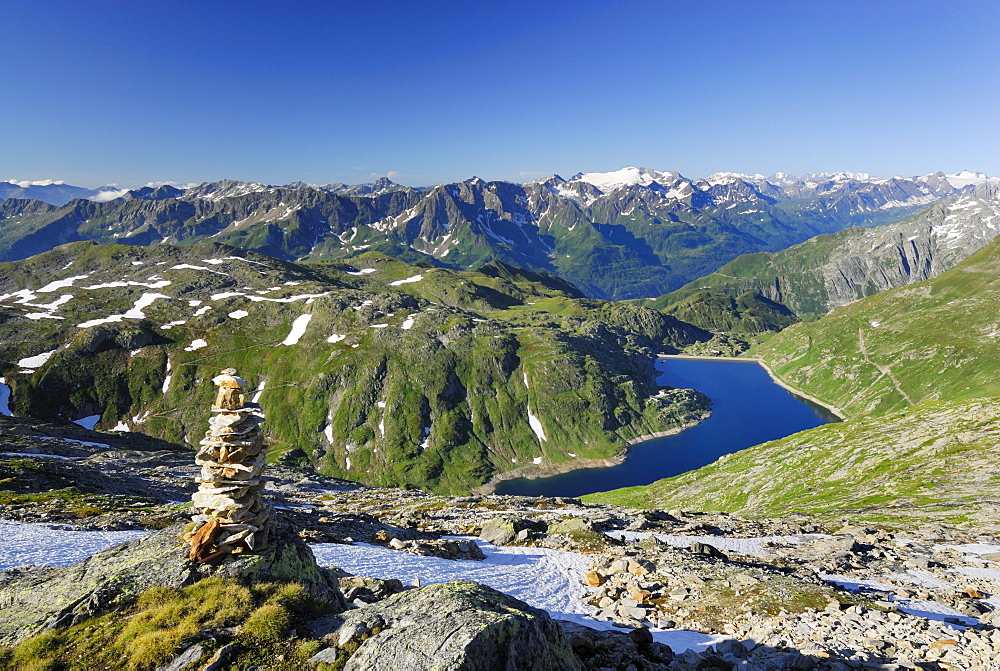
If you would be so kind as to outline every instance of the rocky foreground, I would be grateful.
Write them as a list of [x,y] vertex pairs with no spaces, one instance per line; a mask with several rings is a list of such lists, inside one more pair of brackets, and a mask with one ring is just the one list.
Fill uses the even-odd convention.
[[[444,497],[397,489],[371,489],[278,466],[271,469],[268,493],[290,533],[307,542],[372,543],[401,552],[475,561],[483,556],[476,543],[441,536],[478,536],[498,546],[525,545],[582,553],[590,557],[590,570],[578,576],[588,587],[584,599],[594,608],[595,628],[554,620],[545,613],[475,582],[407,587],[399,581],[351,576],[335,569],[323,569],[313,581],[329,600],[331,585],[344,595],[330,600],[334,605],[287,635],[310,641],[310,663],[374,669],[392,658],[455,668],[497,668],[485,660],[505,659],[507,668],[666,669],[849,669],[1000,669],[1000,540],[975,529],[860,527],[829,523],[821,527],[802,519],[748,520],[726,515],[582,505],[578,500],[496,496]],[[163,528],[186,518],[195,469],[190,453],[147,445],[140,450],[112,447],[90,432],[39,439],[46,426],[5,420],[0,471],[0,519],[78,525],[92,529]],[[202,668],[214,655],[217,669],[227,654],[238,669],[240,629],[205,630],[197,641],[177,651],[172,668]],[[69,569],[20,569],[0,575],[0,629],[8,645],[36,630],[29,621],[13,626],[12,587],[29,579],[37,587],[46,572],[66,576]],[[38,616],[47,628],[78,624],[106,608],[97,580],[72,602]],[[702,652],[674,650],[654,640],[656,630],[677,628],[717,634],[717,643]],[[190,584],[192,574],[175,571],[177,585]],[[260,662],[280,668],[293,660],[274,658]],[[498,639],[515,642],[496,648]]]

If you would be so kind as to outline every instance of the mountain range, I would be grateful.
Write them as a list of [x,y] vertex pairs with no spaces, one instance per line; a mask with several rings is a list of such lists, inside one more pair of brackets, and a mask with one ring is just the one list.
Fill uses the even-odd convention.
[[183,244],[212,240],[290,261],[347,259],[372,249],[403,260],[456,269],[473,269],[493,260],[562,277],[593,298],[617,299],[659,296],[707,274],[742,254],[777,251],[820,234],[903,221],[939,200],[999,185],[1000,180],[969,172],[883,179],[852,173],[758,176],[721,173],[693,181],[676,172],[627,167],[615,172],[578,174],[566,180],[557,175],[523,184],[475,179],[423,188],[401,186],[384,178],[367,185],[309,185],[300,182],[282,186],[224,180],[182,189],[166,185],[119,192],[104,203],[79,198],[60,205],[10,196],[38,196],[12,183],[0,208],[0,260],[21,260],[63,243],[84,240],[132,245]]
[[745,255],[669,294],[643,304],[681,315],[682,305],[694,297],[704,300],[706,293],[722,293],[733,297],[748,293],[758,295],[785,305],[803,319],[816,318],[834,308],[885,290],[932,278],[951,268],[993,240],[1000,232],[1000,191],[995,184],[983,183],[962,194],[938,201],[908,221],[871,228],[852,227],[833,233],[821,235],[783,250]]

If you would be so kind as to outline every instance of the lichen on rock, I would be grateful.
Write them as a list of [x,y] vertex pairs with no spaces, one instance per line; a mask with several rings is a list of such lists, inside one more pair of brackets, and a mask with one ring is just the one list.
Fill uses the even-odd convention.
[[374,604],[345,613],[341,626],[323,638],[333,645],[317,653],[310,662],[335,664],[347,670],[394,671],[401,669],[490,669],[575,670],[581,668],[561,627],[545,612],[484,585],[469,581],[453,581],[405,591]]

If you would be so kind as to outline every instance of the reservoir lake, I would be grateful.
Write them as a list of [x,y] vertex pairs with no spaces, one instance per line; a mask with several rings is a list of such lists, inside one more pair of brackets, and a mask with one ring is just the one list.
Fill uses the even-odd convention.
[[629,448],[626,459],[619,465],[603,468],[588,468],[537,479],[518,478],[497,483],[496,494],[535,496],[576,496],[623,487],[649,484],[657,480],[696,469],[711,463],[723,455],[837,420],[831,412],[792,394],[774,382],[763,367],[754,361],[660,358],[655,365],[662,374],[656,379],[659,384],[679,388],[693,388],[705,394],[712,400],[711,416],[696,426],[676,434],[644,441]]

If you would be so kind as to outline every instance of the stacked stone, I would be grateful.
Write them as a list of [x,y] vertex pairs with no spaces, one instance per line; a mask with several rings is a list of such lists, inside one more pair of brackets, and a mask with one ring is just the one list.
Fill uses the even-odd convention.
[[191,543],[190,558],[194,561],[205,561],[228,554],[263,550],[267,544],[271,507],[260,497],[265,484],[261,476],[266,463],[261,425],[265,418],[258,404],[246,402],[244,392],[248,384],[230,367],[212,380],[220,388],[211,411],[210,428],[200,443],[201,447],[195,461],[201,468],[198,491],[192,496],[194,528],[184,537]]

